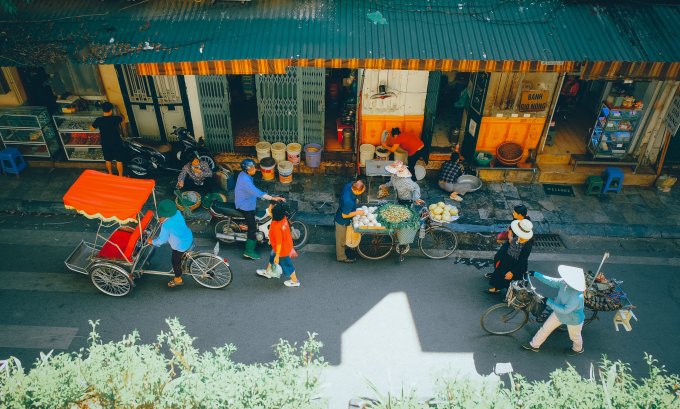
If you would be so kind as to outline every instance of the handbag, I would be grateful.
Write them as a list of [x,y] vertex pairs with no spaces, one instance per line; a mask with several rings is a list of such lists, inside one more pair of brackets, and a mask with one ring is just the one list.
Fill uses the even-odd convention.
[[505,230],[497,235],[497,239],[499,242],[503,241],[507,241],[508,239],[508,230]]
[[353,227],[354,226],[350,225],[347,227],[346,236],[346,241],[345,245],[350,248],[355,248],[358,246],[361,239],[361,234],[355,232]]

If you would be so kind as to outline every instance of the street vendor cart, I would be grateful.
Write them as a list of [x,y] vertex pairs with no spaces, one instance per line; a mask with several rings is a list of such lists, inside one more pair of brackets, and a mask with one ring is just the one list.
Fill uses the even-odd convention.
[[[82,241],[65,262],[66,266],[73,271],[88,275],[96,288],[110,296],[123,296],[129,293],[134,285],[134,280],[145,274],[152,274],[174,276],[172,271],[152,271],[143,269],[153,253],[155,247],[146,243],[160,228],[161,224],[151,209],[143,213],[142,208],[152,195],[155,210],[156,204],[153,180],[141,180],[115,176],[87,169],[71,187],[64,197],[64,205],[91,219],[99,219],[100,223],[93,243]],[[231,282],[232,274],[228,262],[216,255],[219,249],[218,244],[212,253],[195,252],[191,246],[182,259],[182,273],[190,275],[200,284],[209,288],[224,288]],[[113,231],[109,234],[105,234],[109,230]]]
[[[454,231],[431,218],[428,208],[424,207],[418,211],[412,206],[403,206],[384,202],[380,202],[378,206],[363,205],[361,208],[376,216],[373,225],[357,225],[355,218],[353,226],[355,232],[361,234],[361,238],[357,247],[357,251],[363,258],[371,260],[378,260],[386,258],[395,248],[399,254],[399,261],[403,261],[404,257],[417,237],[419,250],[427,257],[433,259],[444,259],[450,256],[457,248],[457,237]],[[392,217],[393,222],[388,221]]]

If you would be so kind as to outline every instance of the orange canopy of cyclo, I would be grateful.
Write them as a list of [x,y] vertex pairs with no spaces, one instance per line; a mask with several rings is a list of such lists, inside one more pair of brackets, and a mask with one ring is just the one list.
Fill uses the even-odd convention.
[[89,218],[97,218],[103,221],[117,221],[121,223],[136,222],[137,216],[153,191],[155,184],[155,180],[144,180],[127,178],[103,173],[92,170],[86,170],[71,187],[64,197],[64,203],[66,208],[75,210]]

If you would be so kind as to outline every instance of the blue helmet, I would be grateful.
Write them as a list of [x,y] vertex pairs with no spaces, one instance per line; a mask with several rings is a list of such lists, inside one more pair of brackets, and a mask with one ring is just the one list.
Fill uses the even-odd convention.
[[249,169],[253,168],[255,166],[255,162],[251,159],[246,159],[242,161],[240,165],[242,170],[243,171],[247,173]]

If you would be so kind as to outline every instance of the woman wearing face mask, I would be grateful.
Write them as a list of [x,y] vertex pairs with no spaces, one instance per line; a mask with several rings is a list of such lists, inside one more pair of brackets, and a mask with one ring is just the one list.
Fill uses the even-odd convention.
[[197,191],[203,195],[212,192],[212,187],[210,181],[204,184],[205,179],[213,177],[213,174],[208,164],[204,161],[200,161],[198,157],[194,152],[189,155],[190,162],[183,167],[178,179],[177,188],[187,190]]
[[528,259],[533,246],[533,225],[531,221],[525,219],[512,221],[508,237],[508,242],[503,245],[494,258],[495,269],[491,275],[484,276],[490,279],[489,284],[491,288],[484,291],[491,294],[500,293],[502,289],[507,289],[511,281],[522,279],[528,268]]

